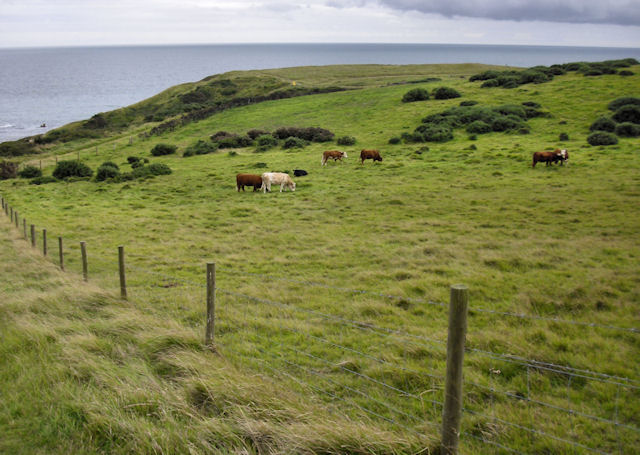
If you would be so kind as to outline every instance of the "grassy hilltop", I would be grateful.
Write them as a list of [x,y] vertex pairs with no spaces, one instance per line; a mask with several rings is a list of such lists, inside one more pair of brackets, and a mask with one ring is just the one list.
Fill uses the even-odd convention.
[[[0,193],[20,215],[20,230],[0,219],[1,262],[0,313],[0,453],[420,453],[433,453],[438,441],[446,355],[447,303],[450,284],[463,283],[470,288],[470,307],[497,312],[471,312],[467,339],[461,453],[553,453],[633,453],[640,443],[640,334],[626,329],[639,327],[640,139],[619,136],[617,145],[590,146],[588,129],[599,117],[613,115],[607,107],[615,98],[640,96],[640,65],[630,66],[631,75],[566,72],[547,81],[509,88],[484,86],[468,77],[489,70],[504,71],[510,68],[469,65],[355,65],[234,72],[175,87],[136,105],[67,126],[39,138],[4,146],[22,164],[42,165],[44,175],[51,175],[57,161],[78,158],[94,170],[108,160],[130,173],[130,155],[170,166],[172,174],[128,180],[96,182],[92,177],[32,186],[27,179],[0,180]],[[528,106],[536,112],[507,132],[469,133],[459,124],[447,142],[416,142],[411,136],[425,118],[473,100],[478,108],[500,107],[513,113]],[[257,150],[256,145],[219,149],[213,153],[183,157],[184,150],[220,131],[243,135],[250,130],[274,131],[287,126],[325,128],[336,135],[330,142],[312,142],[300,148]],[[307,169],[294,192],[235,192],[235,174]],[[204,347],[205,262],[216,262],[217,309],[216,350]],[[39,230],[47,228],[50,249],[46,260],[22,239],[22,216]],[[413,88],[434,89],[444,86],[458,90],[460,98],[402,103],[403,96]],[[571,157],[566,165],[530,167],[532,152],[568,148]],[[117,246],[126,246],[129,301],[118,300]],[[86,241],[89,249],[89,284],[82,283],[78,241]],[[322,150],[346,150],[345,161],[320,166]],[[384,161],[359,163],[360,149],[379,149]],[[65,243],[65,273],[56,270],[58,235]],[[176,154],[153,157],[150,152],[158,144],[176,145]],[[354,136],[354,145],[337,145],[336,138]],[[512,317],[504,313],[534,315],[541,319]]]

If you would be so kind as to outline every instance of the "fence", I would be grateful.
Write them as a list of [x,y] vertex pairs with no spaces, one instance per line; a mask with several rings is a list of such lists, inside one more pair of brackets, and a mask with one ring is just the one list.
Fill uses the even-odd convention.
[[[2,198],[3,211],[30,242],[63,269],[81,271],[86,281],[95,275],[118,285],[121,297],[133,299],[201,330],[206,343],[212,343],[230,361],[291,384],[335,412],[363,419],[431,445],[429,434],[441,434],[445,453],[456,453],[458,434],[461,439],[461,451],[491,446],[496,453],[633,453],[640,445],[640,417],[636,413],[640,399],[640,380],[490,350],[473,342],[464,345],[465,322],[453,316],[466,314],[466,309],[448,315],[446,309],[466,305],[465,291],[453,287],[450,305],[441,302],[251,272],[207,264],[202,282],[145,268],[134,254],[127,262],[122,246],[110,261],[88,255],[88,244],[72,241],[65,252],[62,247],[69,243],[58,237],[58,259],[45,239],[51,233],[44,229],[39,231]],[[476,308],[472,305],[468,310],[472,323],[478,318],[496,318],[558,327],[569,330],[604,332],[638,341],[638,328]],[[413,306],[424,313],[415,317],[434,319],[434,326],[444,327],[449,320],[448,338],[421,331],[419,323],[409,331],[384,323],[384,319],[369,302],[394,302],[397,309]],[[340,312],[328,312],[314,304],[315,298],[304,301],[290,296],[325,293],[333,300],[348,301],[364,311],[354,314],[347,306]]]

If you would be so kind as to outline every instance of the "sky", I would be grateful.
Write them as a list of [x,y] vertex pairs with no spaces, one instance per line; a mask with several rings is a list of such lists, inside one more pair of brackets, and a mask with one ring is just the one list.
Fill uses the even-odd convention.
[[93,0],[0,0],[0,48],[31,47],[109,45],[260,43],[433,43],[640,47],[640,0],[330,0]]

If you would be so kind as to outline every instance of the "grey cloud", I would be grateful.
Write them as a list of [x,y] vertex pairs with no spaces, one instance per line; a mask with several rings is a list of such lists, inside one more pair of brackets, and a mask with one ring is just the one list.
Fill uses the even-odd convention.
[[499,20],[524,21],[541,21],[582,24],[608,24],[640,26],[640,3],[636,0],[533,0],[378,0],[380,4],[395,10],[408,11],[416,11],[428,14],[437,14],[449,17],[455,16]]

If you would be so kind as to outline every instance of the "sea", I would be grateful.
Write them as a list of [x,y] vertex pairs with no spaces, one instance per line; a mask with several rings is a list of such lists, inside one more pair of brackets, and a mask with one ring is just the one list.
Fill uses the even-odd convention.
[[112,110],[138,102],[177,84],[197,81],[211,75],[236,70],[264,69],[298,66],[317,66],[335,64],[399,64],[478,63],[524,67],[580,61],[597,61],[632,57],[640,60],[640,48],[571,47],[553,46],[426,44],[226,44],[222,45],[180,45],[38,48],[0,48],[0,143],[42,133],[74,121],[86,119],[97,113]]

